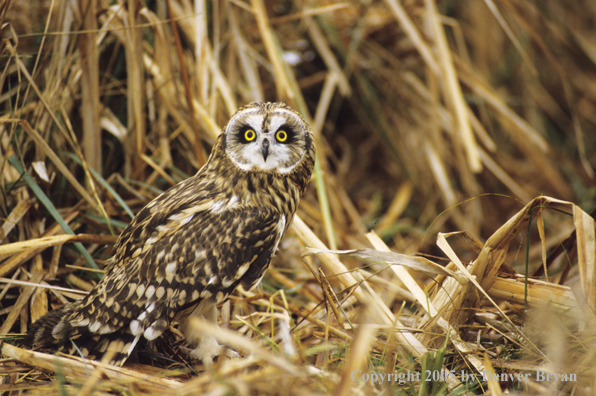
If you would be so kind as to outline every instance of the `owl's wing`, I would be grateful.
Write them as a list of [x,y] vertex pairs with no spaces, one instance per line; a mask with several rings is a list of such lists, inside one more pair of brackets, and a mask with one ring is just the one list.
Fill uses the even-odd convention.
[[269,264],[283,234],[287,221],[284,215],[272,209],[241,205],[226,207],[212,204],[209,208],[185,210],[171,214],[164,223],[155,226],[143,245],[132,251],[125,266],[116,263],[92,292],[66,321],[69,325],[64,330],[72,326],[76,333],[89,332],[99,334],[111,333],[130,324],[131,333],[136,336],[143,334],[149,340],[155,339],[163,332],[179,310],[206,299],[219,303],[225,300],[239,283],[248,289],[258,283]]

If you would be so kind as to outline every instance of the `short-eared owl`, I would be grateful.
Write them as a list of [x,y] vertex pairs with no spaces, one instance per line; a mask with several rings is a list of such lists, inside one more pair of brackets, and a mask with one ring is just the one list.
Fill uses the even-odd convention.
[[206,164],[193,176],[164,192],[141,210],[117,240],[116,250],[103,278],[93,290],[79,302],[70,303],[50,312],[31,325],[24,343],[31,347],[56,347],[71,339],[87,357],[99,359],[108,351],[113,351],[112,364],[123,364],[141,337],[151,341],[161,335],[171,322],[177,321],[187,340],[194,349],[191,355],[208,363],[220,351],[215,339],[193,334],[189,321],[190,316],[203,316],[212,321],[217,319],[217,306],[240,284],[246,291],[259,283],[292,219],[311,176],[315,159],[314,138],[309,126],[297,112],[283,104],[254,102],[238,110],[221,133]]

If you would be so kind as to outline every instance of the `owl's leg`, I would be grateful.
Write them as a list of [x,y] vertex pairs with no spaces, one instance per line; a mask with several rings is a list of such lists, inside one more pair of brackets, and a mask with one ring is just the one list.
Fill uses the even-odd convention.
[[[203,300],[196,307],[187,317],[179,319],[180,328],[185,336],[186,340],[193,349],[190,353],[191,358],[202,361],[205,366],[213,364],[213,359],[221,354],[225,349],[220,346],[215,337],[211,335],[201,334],[195,331],[190,323],[190,317],[195,316],[206,320],[218,326],[217,322],[218,314],[217,307],[214,302]],[[232,353],[225,353],[229,357],[237,357],[237,353],[230,351]]]

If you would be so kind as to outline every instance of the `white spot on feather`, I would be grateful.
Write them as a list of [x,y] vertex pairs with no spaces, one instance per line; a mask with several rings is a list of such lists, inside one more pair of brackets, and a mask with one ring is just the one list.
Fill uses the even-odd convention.
[[234,281],[234,279],[230,279],[226,278],[222,280],[222,285],[225,289],[226,288],[232,285]]
[[87,318],[80,320],[73,323],[73,327],[81,327],[88,326],[89,324],[89,319]]
[[150,285],[147,289],[145,295],[147,299],[151,299],[153,296],[155,292],[155,287],[152,285]]
[[172,215],[168,219],[174,221],[179,221],[180,225],[184,225],[188,223],[193,219],[194,215],[194,213],[190,213],[190,214],[184,212],[180,212]]
[[156,230],[161,233],[162,232],[166,232],[170,230],[171,228],[170,226],[166,225],[160,225],[156,227]]
[[183,212],[180,212],[170,215],[168,219],[174,221],[178,221],[182,219],[187,216],[187,214]]
[[167,265],[165,270],[166,274],[175,274],[176,272],[177,263],[175,262],[176,261],[172,262]]
[[99,328],[97,332],[99,334],[107,334],[112,332],[113,330],[111,326],[107,324],[105,324]]
[[162,334],[162,332],[155,329],[152,325],[145,330],[144,335],[145,338],[150,341],[154,340]]
[[211,211],[217,213],[221,211],[224,206],[224,202],[223,200],[219,200],[212,203],[210,209]]
[[145,287],[143,284],[139,284],[136,289],[136,293],[139,299],[140,298],[141,298],[145,291]]
[[130,323],[130,329],[133,335],[138,336],[143,333],[143,329],[139,320],[132,320]]
[[215,283],[217,280],[219,278],[215,275],[213,276],[209,279],[209,280],[207,284],[209,285]]
[[126,298],[126,300],[130,299],[135,291],[137,287],[137,284],[133,283],[131,283],[127,286],[129,287],[129,292]]
[[98,321],[94,321],[89,327],[89,331],[92,333],[96,333],[99,329],[101,327],[101,323]]
[[166,276],[165,278],[167,282],[171,284],[173,281],[176,275],[176,272],[167,272],[166,270]]
[[251,264],[251,262],[247,262],[247,263],[241,265],[238,269],[234,278],[236,280],[240,279],[246,272],[249,268]]
[[156,241],[157,243],[158,238],[155,236],[148,238],[146,242],[147,245],[151,245],[155,243]]

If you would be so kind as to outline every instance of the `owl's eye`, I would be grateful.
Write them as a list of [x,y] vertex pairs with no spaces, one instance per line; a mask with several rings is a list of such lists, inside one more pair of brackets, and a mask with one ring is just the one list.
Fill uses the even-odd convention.
[[280,130],[276,132],[276,139],[280,142],[286,142],[288,138],[288,136],[287,132],[283,130]]
[[249,142],[254,140],[256,138],[256,134],[254,130],[250,129],[249,129],[244,132],[244,139]]

